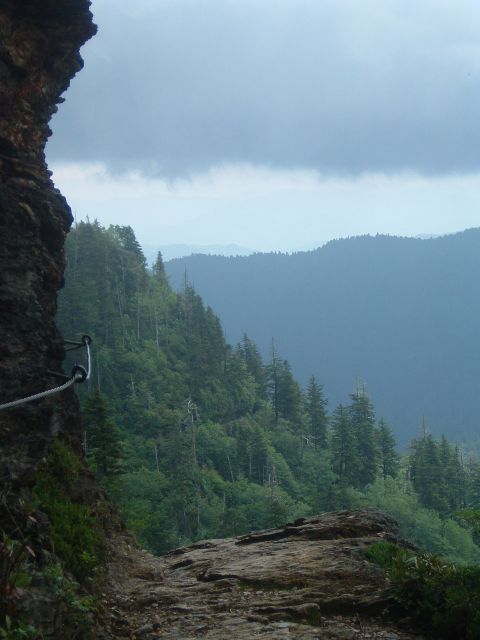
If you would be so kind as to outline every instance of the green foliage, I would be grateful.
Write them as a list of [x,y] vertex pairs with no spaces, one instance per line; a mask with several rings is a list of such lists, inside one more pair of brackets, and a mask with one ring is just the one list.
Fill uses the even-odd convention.
[[27,546],[19,541],[11,538],[4,533],[0,545],[0,612],[3,616],[7,610],[6,603],[14,591],[27,585],[30,579],[29,575],[25,570],[29,555]]
[[444,519],[436,512],[423,506],[410,484],[399,479],[387,478],[385,481],[379,477],[374,484],[370,486],[365,493],[359,494],[354,504],[361,506],[374,506],[394,516],[400,523],[400,532],[403,537],[435,554],[441,555],[452,562],[464,564],[469,563],[480,564],[480,549],[473,541],[470,532],[451,519]]
[[373,404],[365,389],[359,388],[356,393],[350,395],[351,403],[349,409],[352,430],[355,437],[356,454],[355,461],[356,468],[352,483],[359,488],[364,488],[373,482],[377,474],[378,455],[375,428],[375,416]]
[[12,639],[32,636],[26,635],[30,628],[17,619],[16,612],[16,606],[19,592],[30,584],[31,577],[28,571],[28,561],[35,553],[25,544],[8,536],[4,532],[0,544],[0,638]]
[[385,569],[391,569],[398,558],[402,560],[406,559],[414,555],[397,544],[385,541],[379,541],[369,546],[366,552],[367,559],[372,562]]
[[75,629],[77,635],[82,638],[91,637],[92,623],[91,616],[96,610],[96,599],[93,595],[82,593],[79,584],[65,576],[62,566],[57,563],[53,563],[41,571],[38,575],[46,585],[46,589],[55,597],[56,602],[60,602],[64,605],[66,622]]
[[333,469],[341,480],[353,486],[357,484],[359,462],[357,444],[349,410],[340,404],[334,411],[332,415],[331,426],[330,449]]
[[395,560],[389,573],[399,602],[424,625],[429,634],[433,637],[451,640],[476,640],[480,626],[480,568],[466,567],[458,568],[454,565],[446,563],[441,558],[426,554],[407,559],[399,557]]
[[464,521],[470,526],[478,533],[480,533],[480,509],[465,509],[458,511],[455,515],[459,518]]
[[394,478],[397,477],[400,465],[400,458],[396,450],[396,444],[394,436],[390,428],[382,418],[379,422],[376,432],[376,440],[378,452],[380,471],[384,480],[389,476]]
[[33,640],[38,637],[37,631],[32,625],[20,620],[14,620],[9,616],[7,615],[2,623],[0,623],[0,640]]
[[395,417],[395,432],[403,448],[415,433],[418,416],[426,413],[435,429],[453,440],[463,434],[478,438],[478,360],[476,349],[480,319],[480,298],[477,294],[480,269],[480,228],[461,233],[428,240],[377,235],[335,240],[316,250],[291,254],[269,253],[238,257],[196,255],[167,262],[166,270],[173,283],[179,282],[186,268],[198,291],[218,313],[229,336],[241,336],[247,327],[263,353],[268,353],[272,335],[285,353],[295,355],[295,374],[304,381],[314,372],[327,385],[332,398],[342,398],[359,371],[364,371],[370,386],[383,400],[382,412]]
[[33,495],[38,507],[47,514],[51,527],[50,532],[55,551],[65,564],[66,568],[82,583],[93,576],[101,563],[103,553],[103,540],[91,508],[75,500],[81,473],[81,463],[77,456],[63,443],[57,440],[53,445],[45,467],[38,475]]
[[123,456],[123,450],[120,433],[110,416],[107,401],[103,394],[97,389],[85,402],[83,410],[83,426],[85,430],[85,439],[88,457],[93,461],[98,474],[100,478],[107,478],[119,473]]
[[409,460],[409,474],[415,488],[425,506],[433,509],[444,515],[448,515],[462,507],[466,506],[467,492],[467,480],[466,471],[459,455],[458,447],[454,447],[443,437],[439,443],[430,435],[426,435],[422,438],[411,443],[411,454]]
[[477,640],[480,627],[480,567],[459,567],[444,560],[439,556],[423,553],[418,555],[395,544],[382,541],[370,546],[366,553],[368,559],[386,570],[395,598],[404,607],[407,614],[422,624],[429,637],[451,640]]
[[37,637],[36,629],[18,616],[17,607],[17,602],[21,591],[29,586],[31,582],[31,577],[29,569],[29,563],[35,555],[32,549],[25,543],[11,538],[3,533],[0,545],[0,640],[25,640],[32,639]]
[[328,420],[326,407],[328,402],[324,395],[322,386],[317,383],[315,377],[311,376],[307,387],[305,401],[305,407],[310,435],[313,439],[315,449],[322,449],[326,447],[327,441],[327,432]]
[[[449,517],[463,507],[480,507],[480,469],[463,465],[459,451],[445,441],[416,442],[409,457],[400,464],[393,435],[383,420],[376,422],[373,404],[363,387],[350,397],[349,403],[328,414],[322,387],[312,377],[304,393],[294,378],[289,363],[278,354],[273,344],[270,361],[265,364],[255,343],[246,335],[235,348],[227,344],[218,320],[185,278],[181,293],[171,291],[160,256],[150,272],[131,228],[80,223],[68,237],[66,285],[61,293],[58,322],[66,338],[89,331],[94,337],[94,393],[80,389],[86,432],[86,449],[92,464],[142,544],[157,554],[201,538],[241,534],[253,529],[279,525],[295,517],[348,507],[376,505],[399,518],[404,536],[456,562],[479,562],[480,554],[469,530]],[[47,486],[45,503],[72,543],[63,553],[73,561],[73,531],[65,519],[68,508],[60,505],[58,514],[52,503],[53,490]],[[67,471],[57,474],[57,483],[70,482]],[[87,512],[83,527],[92,532]],[[86,534],[87,548],[96,547]],[[75,469],[75,459],[67,464]]]

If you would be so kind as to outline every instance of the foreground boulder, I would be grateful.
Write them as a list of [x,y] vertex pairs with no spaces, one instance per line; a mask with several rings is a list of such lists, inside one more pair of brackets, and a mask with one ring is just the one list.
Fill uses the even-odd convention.
[[365,552],[369,545],[383,539],[400,542],[397,523],[390,517],[375,510],[366,509],[358,511],[343,511],[300,520],[282,527],[231,539],[203,541],[171,552],[163,558],[156,558],[123,543],[119,550],[119,559],[110,577],[110,592],[104,601],[111,637],[182,639],[205,638],[214,640],[259,638],[266,639],[288,638],[349,640],[368,638],[375,639],[404,640],[421,637],[398,620],[402,616],[388,590],[383,571],[366,560]]

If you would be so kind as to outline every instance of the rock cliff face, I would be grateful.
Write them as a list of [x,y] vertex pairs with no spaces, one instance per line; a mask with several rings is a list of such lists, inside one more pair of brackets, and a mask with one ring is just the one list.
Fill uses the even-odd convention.
[[[50,132],[48,123],[72,77],[82,66],[79,49],[95,32],[88,0],[3,0],[0,4],[0,404],[44,390],[59,384],[47,371],[61,371],[64,352],[61,339],[54,323],[57,290],[61,287],[65,263],[63,248],[64,239],[72,221],[71,211],[59,191],[55,189],[45,162],[44,147]],[[21,407],[0,411],[0,479],[2,510],[11,495],[14,503],[19,490],[31,482],[37,464],[44,456],[52,437],[60,433],[78,444],[78,407],[74,392],[70,392]],[[7,523],[6,511],[0,511],[1,523]]]

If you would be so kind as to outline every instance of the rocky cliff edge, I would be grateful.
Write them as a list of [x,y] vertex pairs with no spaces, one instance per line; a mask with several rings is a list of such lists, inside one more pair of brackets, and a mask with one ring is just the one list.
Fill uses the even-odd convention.
[[231,539],[209,540],[173,551],[163,558],[156,558],[138,550],[123,539],[119,542],[117,562],[111,566],[109,590],[105,592],[103,602],[107,628],[113,638],[184,640],[203,638],[210,640],[291,639],[352,640],[356,639],[409,640],[421,637],[408,628],[408,622],[398,623],[402,616],[390,592],[383,571],[366,560],[365,552],[369,545],[380,540],[399,541],[397,523],[391,518],[373,509],[357,511],[342,511],[299,520],[286,526]]

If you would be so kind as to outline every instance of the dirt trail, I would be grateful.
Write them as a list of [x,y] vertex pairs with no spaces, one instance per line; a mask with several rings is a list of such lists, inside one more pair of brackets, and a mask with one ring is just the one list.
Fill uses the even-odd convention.
[[385,591],[383,572],[365,560],[364,552],[368,545],[380,539],[397,540],[398,528],[394,520],[374,510],[351,511],[324,514],[316,518],[303,519],[282,528],[264,531],[237,538],[205,541],[174,551],[162,558],[153,557],[120,539],[116,550],[117,560],[112,564],[104,600],[109,633],[114,638],[185,640],[203,638],[210,640],[291,639],[351,640],[355,639],[410,640],[421,637],[395,623],[394,603]]

